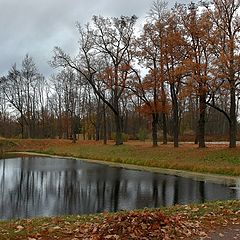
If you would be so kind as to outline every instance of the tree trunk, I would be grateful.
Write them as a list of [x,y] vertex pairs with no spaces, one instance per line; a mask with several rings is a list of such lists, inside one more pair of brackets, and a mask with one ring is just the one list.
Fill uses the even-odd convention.
[[107,144],[107,131],[106,116],[106,107],[104,102],[103,104],[103,138],[104,144]]
[[199,115],[198,130],[198,134],[199,148],[204,148],[205,146],[205,120],[206,104],[206,95],[205,93],[201,95],[200,96],[200,100]]
[[194,129],[195,127],[195,135],[194,144],[198,144],[199,142],[199,125],[197,121],[198,117],[198,110],[197,112],[198,106],[198,99],[196,96],[196,103],[195,110],[195,114],[194,114],[195,116],[194,121],[195,125]]
[[116,134],[115,145],[121,145],[123,144],[122,133],[122,120],[120,115],[119,114],[115,114],[115,128]]
[[[163,135],[163,144],[167,144],[167,126],[166,113],[164,112],[166,109],[166,96],[164,84],[163,79],[162,80],[161,86],[162,94],[162,102],[163,110],[164,110],[162,114],[162,119]],[[161,72],[162,79],[164,74],[163,71],[163,63],[161,60],[161,67],[162,73]]]
[[76,135],[77,131],[76,126],[76,119],[75,115],[73,115],[71,116],[72,124],[72,130],[71,128],[72,132],[72,143],[76,143],[77,138]]
[[230,106],[230,114],[229,131],[229,147],[231,148],[235,148],[236,146],[236,141],[237,129],[236,112],[236,107],[235,88],[233,87],[231,87],[230,94],[231,95],[230,98],[231,101]]
[[158,113],[152,113],[152,142],[154,147],[157,146],[158,146],[158,138],[157,134],[158,126]]
[[178,105],[177,101],[175,102],[174,100],[173,105],[173,134],[174,140],[173,138],[174,143],[174,147],[179,147],[179,122],[178,109]]
[[95,139],[97,141],[101,140],[100,139],[100,127],[97,125],[95,128],[95,136],[96,134]]
[[99,98],[98,97],[97,110],[95,125],[95,140],[98,141],[100,140],[100,134],[101,122],[102,118],[101,111],[101,99]]
[[22,139],[24,139],[24,123],[23,116],[21,113],[21,121],[20,126],[21,124],[21,129]]
[[82,125],[83,127],[82,128],[83,140],[86,140],[86,128],[85,123],[86,125],[85,120],[82,121]]
[[171,95],[172,101],[173,120],[173,127],[174,147],[179,147],[179,119],[178,106],[178,102],[174,87],[174,84],[170,84]]
[[25,116],[22,116],[25,118],[23,118],[25,123],[26,135],[27,133],[26,138],[29,139],[31,138],[31,132],[30,125]]
[[59,99],[58,102],[59,100],[58,109],[59,113],[58,124],[58,134],[60,139],[64,138],[63,137],[63,128],[62,113],[62,107],[61,102],[61,98],[59,95]]
[[163,128],[163,144],[167,144],[167,126],[166,113],[164,113],[162,114]]

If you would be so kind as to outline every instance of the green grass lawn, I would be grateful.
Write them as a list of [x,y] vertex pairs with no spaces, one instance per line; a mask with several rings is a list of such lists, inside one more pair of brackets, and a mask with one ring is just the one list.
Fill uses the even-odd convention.
[[164,145],[160,145],[157,147],[152,147],[150,142],[129,141],[123,145],[116,146],[111,141],[108,145],[104,145],[100,142],[92,141],[80,141],[74,144],[69,140],[10,140],[15,144],[7,144],[11,146],[8,150],[17,151],[26,151],[57,155],[74,157],[86,159],[102,160],[103,161],[137,165],[142,166],[192,171],[203,173],[209,173],[236,176],[240,176],[240,147],[230,149],[225,145],[210,145],[206,148],[199,148],[193,144],[183,144],[178,148],[174,148],[172,144]]

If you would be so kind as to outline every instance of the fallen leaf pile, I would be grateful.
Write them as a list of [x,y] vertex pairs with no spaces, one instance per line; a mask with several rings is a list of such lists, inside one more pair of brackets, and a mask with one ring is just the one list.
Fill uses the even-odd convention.
[[[36,240],[52,240],[57,239],[76,240],[80,239],[85,240],[100,240],[108,239],[112,240],[137,239],[141,240],[158,239],[166,240],[173,239],[207,239],[214,229],[218,231],[229,226],[240,227],[240,201],[232,201],[228,202],[212,203],[197,205],[189,205],[175,206],[171,208],[163,209],[148,209],[132,211],[123,211],[115,213],[105,213],[87,216],[72,216],[45,218],[39,218],[6,222],[1,222],[0,227],[0,240],[10,239],[13,240],[19,239]],[[216,233],[220,236],[221,232]]]
[[[155,212],[144,211],[142,212],[130,212],[118,215],[108,216],[104,219],[102,223],[100,224],[93,223],[84,225],[85,229],[88,229],[87,234],[82,233],[81,232],[82,236],[76,235],[76,237],[80,237],[88,239],[135,239],[173,239],[173,236],[175,236],[175,228],[179,223],[177,218],[173,217],[167,217],[161,211]],[[91,236],[89,236],[89,232],[91,232]]]
[[[87,240],[116,239],[140,239],[144,240],[153,239],[162,239],[166,240],[179,238],[180,239],[186,239],[194,236],[207,235],[204,233],[193,224],[186,222],[184,217],[182,218],[177,216],[173,217],[167,216],[160,211],[153,211],[145,210],[141,212],[133,212],[135,211],[125,212],[114,215],[110,215],[106,214],[101,221],[91,221],[86,223],[74,222],[70,223],[65,221],[63,227],[61,222],[55,221],[55,224],[60,224],[53,227],[52,224],[48,225],[43,225],[36,234],[27,234],[28,240],[45,239],[69,239],[73,240],[82,239]],[[21,231],[29,232],[29,228],[17,225],[15,233],[19,233]],[[19,235],[16,239],[25,239]]]

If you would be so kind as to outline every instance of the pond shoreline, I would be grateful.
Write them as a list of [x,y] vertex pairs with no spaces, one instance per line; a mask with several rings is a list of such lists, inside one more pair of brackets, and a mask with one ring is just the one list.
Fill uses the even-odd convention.
[[229,185],[233,185],[237,183],[235,182],[240,182],[240,177],[230,176],[217,174],[207,173],[203,173],[183,170],[171,169],[143,166],[140,165],[128,164],[99,160],[90,159],[74,157],[70,156],[64,156],[47,154],[34,152],[23,152],[19,151],[21,152],[8,152],[8,153],[17,155],[17,156],[21,155],[34,156],[40,156],[56,158],[74,159],[91,163],[94,163],[106,165],[113,167],[117,167],[134,170],[145,171],[164,174],[173,175],[181,177],[185,177],[190,178],[194,180],[201,181],[206,181],[216,183]]
[[[232,233],[232,225],[239,232],[240,221],[239,214],[240,200],[224,200],[220,201],[212,200],[210,202],[200,203],[179,204],[169,207],[163,207],[127,210],[125,211],[118,211],[114,213],[106,212],[95,214],[63,214],[54,216],[42,217],[35,217],[19,219],[5,220],[0,220],[0,239],[14,239],[51,238],[58,236],[62,239],[69,238],[73,239],[79,236],[79,239],[86,238],[99,237],[100,229],[102,236],[109,236],[108,233],[112,234],[111,236],[119,236],[122,240],[131,235],[125,230],[133,228],[144,234],[147,228],[146,235],[147,239],[151,233],[155,236],[160,236],[161,230],[164,235],[174,239],[183,238],[192,239],[196,239],[200,236],[205,238],[212,237],[226,236],[225,233]],[[227,183],[236,182],[240,183],[240,177],[235,177],[222,175],[201,173],[186,171],[132,165],[98,160],[84,159],[73,157],[21,151],[22,152],[9,152],[9,160],[16,158],[21,161],[21,157],[38,157],[42,161],[41,157],[66,159],[70,160],[81,160],[80,165],[86,165],[81,162],[100,164],[109,166],[142,171],[147,171],[155,173],[160,173],[186,177],[207,181],[214,181],[218,183]],[[53,166],[59,166],[55,160]],[[215,188],[212,188],[213,192],[215,192]],[[119,231],[119,229],[124,229],[124,231]],[[5,161],[1,164],[7,164]],[[122,235],[115,235],[121,233]]]

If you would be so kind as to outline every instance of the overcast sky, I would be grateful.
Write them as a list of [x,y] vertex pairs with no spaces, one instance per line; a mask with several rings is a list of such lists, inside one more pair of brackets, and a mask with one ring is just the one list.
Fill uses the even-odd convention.
[[[144,19],[152,4],[152,0],[117,0],[119,1],[109,0],[0,0],[0,76],[6,74],[14,63],[21,68],[21,61],[27,53],[32,56],[40,72],[47,76],[51,74],[52,70],[47,63],[51,58],[54,46],[58,46],[70,53],[74,51],[77,47],[78,36],[75,25],[77,21],[84,24],[91,20],[93,15],[111,16],[118,17],[122,15],[130,16],[135,14],[139,19]],[[171,6],[177,1],[169,0],[169,6]],[[181,0],[186,3],[191,1]]]

